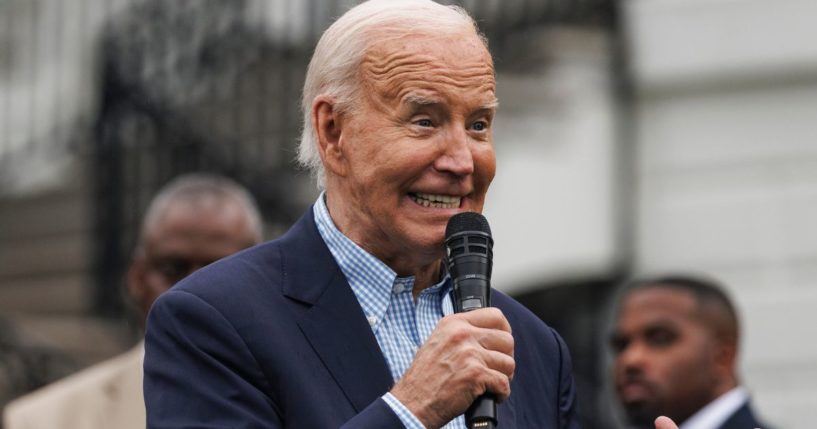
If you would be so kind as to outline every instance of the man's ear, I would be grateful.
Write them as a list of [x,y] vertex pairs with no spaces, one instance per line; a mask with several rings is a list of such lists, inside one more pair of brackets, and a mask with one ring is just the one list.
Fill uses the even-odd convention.
[[717,368],[725,377],[733,377],[735,374],[735,369],[737,365],[737,354],[738,352],[736,343],[732,341],[727,341],[721,340],[715,347],[715,355],[714,357]]
[[347,169],[346,161],[343,150],[342,124],[340,116],[336,108],[334,99],[327,96],[319,96],[313,101],[312,108],[312,118],[313,128],[315,129],[320,156],[325,167],[328,171],[338,176],[345,176]]

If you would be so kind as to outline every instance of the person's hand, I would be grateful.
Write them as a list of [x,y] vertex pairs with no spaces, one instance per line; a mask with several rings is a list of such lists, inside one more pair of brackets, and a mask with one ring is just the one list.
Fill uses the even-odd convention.
[[655,421],[655,425],[656,429],[678,429],[678,427],[670,418],[663,416],[659,416]]
[[513,355],[514,343],[509,323],[499,309],[485,308],[464,313],[455,314],[442,318],[423,346],[419,349],[411,366],[390,392],[404,405],[428,428],[438,428],[464,412],[477,397],[486,392],[494,393],[499,403],[510,396],[510,384],[515,366]]

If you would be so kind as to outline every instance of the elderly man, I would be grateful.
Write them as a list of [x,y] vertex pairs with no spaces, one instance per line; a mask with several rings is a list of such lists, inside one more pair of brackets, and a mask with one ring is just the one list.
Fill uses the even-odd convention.
[[[127,285],[129,294],[144,319],[153,301],[175,283],[196,269],[261,241],[261,219],[253,199],[242,187],[227,179],[214,176],[196,174],[179,177],[163,188],[151,203],[144,218],[133,260],[127,274]],[[39,428],[125,429],[146,427],[142,387],[143,346],[141,342],[133,350],[57,382],[13,402],[6,407],[4,427],[8,429]]]
[[300,150],[301,161],[313,168],[325,192],[284,237],[203,269],[160,298],[149,315],[146,340],[145,395],[149,427],[379,428],[465,428],[463,414],[476,397],[489,392],[498,399],[498,428],[578,428],[571,359],[560,337],[525,308],[501,293],[493,291],[493,308],[451,315],[451,282],[441,263],[445,227],[450,216],[467,211],[480,212],[496,169],[491,127],[497,103],[492,59],[472,19],[463,10],[421,0],[374,0],[357,6],[338,19],[320,38],[308,70],[303,95],[305,128]]
[[[614,374],[616,391],[631,423],[637,427],[651,427],[654,420],[661,415],[667,416],[680,423],[682,429],[741,429],[768,428],[758,421],[750,407],[748,393],[739,385],[737,371],[738,323],[735,309],[725,294],[715,284],[705,280],[684,276],[673,276],[642,280],[634,283],[627,289],[620,303],[615,329],[611,341],[615,356]],[[664,421],[665,428],[674,428],[670,422]]]

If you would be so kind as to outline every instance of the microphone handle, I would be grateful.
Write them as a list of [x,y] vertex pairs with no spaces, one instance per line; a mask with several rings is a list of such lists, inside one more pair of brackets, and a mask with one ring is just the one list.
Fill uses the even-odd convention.
[[[455,290],[456,297],[455,304],[455,312],[465,312],[490,306],[490,283],[486,277],[478,275],[471,275],[460,279]],[[496,427],[497,423],[496,399],[494,394],[487,392],[478,397],[465,412],[465,422],[469,429],[492,429]]]
[[496,427],[497,420],[496,403],[495,396],[490,393],[485,393],[477,398],[466,411],[465,416],[465,421],[470,429],[492,429]]

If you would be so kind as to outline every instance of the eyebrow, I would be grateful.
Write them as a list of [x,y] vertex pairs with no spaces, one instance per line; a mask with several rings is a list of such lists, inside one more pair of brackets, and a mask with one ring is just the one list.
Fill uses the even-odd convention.
[[661,318],[651,321],[644,327],[643,331],[647,331],[653,329],[677,329],[678,323],[671,319],[665,318]]
[[[422,94],[409,94],[403,97],[403,102],[410,105],[419,106],[431,106],[443,103],[442,99],[438,97],[421,95]],[[498,106],[498,101],[495,97],[493,100],[473,110],[477,112],[496,110]]]
[[403,102],[407,104],[418,105],[429,105],[438,104],[443,101],[439,98],[435,97],[431,97],[418,94],[408,94],[403,98]]
[[476,110],[495,110],[498,108],[499,104],[498,99],[494,98],[492,101],[482,106],[478,109]]

